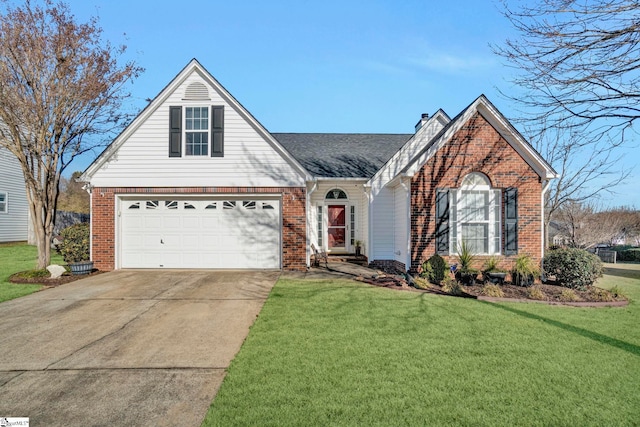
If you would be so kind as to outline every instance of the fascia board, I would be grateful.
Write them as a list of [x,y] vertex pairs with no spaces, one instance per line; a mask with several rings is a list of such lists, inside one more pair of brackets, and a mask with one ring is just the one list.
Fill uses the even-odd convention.
[[80,178],[83,182],[89,182],[94,173],[117,152],[119,148],[167,99],[192,73],[196,72],[214,88],[222,98],[262,136],[300,175],[304,180],[308,180],[312,177],[301,164],[290,155],[260,123],[196,60],[192,59],[188,65],[162,90],[114,140],[83,173]]
[[[374,185],[381,188],[389,184],[389,182],[393,180],[410,164],[415,160],[415,156],[413,156],[401,164],[399,164],[401,156],[405,155],[405,151],[411,148],[415,144],[417,139],[421,139],[427,131],[438,124],[444,127],[451,120],[447,114],[440,108],[434,115],[430,117],[426,124],[421,127],[382,167],[369,181],[368,185]],[[399,172],[394,174],[391,179],[384,182],[382,182],[384,176],[392,166]],[[430,143],[426,139],[421,145]]]
[[518,153],[534,170],[538,175],[544,179],[553,179],[558,177],[558,174],[522,136],[491,103],[487,102],[480,102],[477,107],[478,112],[483,116]]

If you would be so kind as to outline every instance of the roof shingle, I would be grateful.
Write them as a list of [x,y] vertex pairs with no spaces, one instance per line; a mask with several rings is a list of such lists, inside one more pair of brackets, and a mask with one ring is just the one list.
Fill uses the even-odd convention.
[[272,133],[273,137],[313,175],[317,177],[342,178],[371,178],[414,134],[359,134],[331,133]]

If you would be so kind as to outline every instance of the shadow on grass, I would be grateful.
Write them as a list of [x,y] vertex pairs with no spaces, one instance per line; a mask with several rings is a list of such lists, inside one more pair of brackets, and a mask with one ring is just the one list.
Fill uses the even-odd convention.
[[636,270],[625,268],[618,268],[606,266],[604,273],[607,275],[635,279],[640,279],[640,267]]
[[559,328],[582,336],[593,340],[597,342],[615,347],[633,354],[640,357],[640,346],[635,345],[630,343],[613,338],[591,331],[561,322],[510,307],[485,301],[478,301],[478,302],[528,318],[541,321]]

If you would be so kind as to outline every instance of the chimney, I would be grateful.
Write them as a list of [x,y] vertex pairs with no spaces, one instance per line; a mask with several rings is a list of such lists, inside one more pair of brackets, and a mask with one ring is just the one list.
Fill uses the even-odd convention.
[[429,118],[429,114],[425,113],[424,112],[421,116],[421,118],[415,126],[415,132],[422,128],[423,125],[427,122]]

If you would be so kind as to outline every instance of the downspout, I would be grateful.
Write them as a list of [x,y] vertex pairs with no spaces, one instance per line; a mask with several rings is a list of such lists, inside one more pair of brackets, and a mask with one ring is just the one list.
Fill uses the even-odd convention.
[[371,257],[373,253],[373,239],[372,226],[373,222],[372,215],[372,203],[373,197],[371,193],[371,184],[364,184],[365,195],[367,199],[368,220],[367,223],[367,241],[365,249],[365,254],[368,258],[370,264],[371,260]]
[[541,226],[541,278],[543,282],[545,281],[544,268],[545,242],[545,238],[546,234],[544,217],[545,213],[545,193],[550,189],[551,180],[546,179],[542,181],[541,204],[541,219],[542,217]]
[[311,215],[313,214],[311,210],[311,197],[313,193],[317,190],[318,184],[317,178],[314,178],[312,182],[313,184],[311,188],[307,190],[306,201],[306,208],[307,216],[306,214],[307,225],[306,230],[307,228],[306,245],[306,259],[307,267],[311,266],[310,265],[310,230],[312,230],[311,223]]
[[404,177],[400,178],[400,183],[405,192],[406,196],[406,214],[405,218],[406,222],[406,231],[405,262],[405,268],[408,272],[411,268],[410,252],[411,244],[411,198],[410,185],[408,185],[408,181],[405,181]]
[[90,261],[94,261],[93,256],[93,205],[92,201],[93,195],[93,191],[92,193],[93,186],[92,186],[88,183],[83,186],[83,189],[89,193],[90,197],[90,213],[89,211],[90,219],[89,223],[90,225],[90,236],[89,240],[90,250]]

